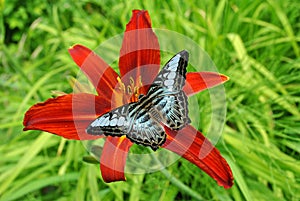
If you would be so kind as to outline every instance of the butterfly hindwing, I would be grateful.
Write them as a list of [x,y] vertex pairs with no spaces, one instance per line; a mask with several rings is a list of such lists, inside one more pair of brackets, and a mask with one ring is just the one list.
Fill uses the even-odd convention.
[[178,130],[182,128],[189,123],[190,123],[190,120],[188,116],[187,98],[183,91],[178,93],[179,94],[166,96],[159,98],[156,99],[156,104],[152,107],[156,108],[154,109],[159,112],[162,120],[160,121],[162,122],[170,128],[174,130]]
[[141,108],[136,117],[134,122],[133,123],[131,131],[127,134],[127,137],[132,141],[138,144],[140,144],[146,146],[150,146],[153,150],[157,150],[159,146],[160,146],[164,143],[166,139],[166,135],[163,128],[161,124],[153,118],[149,112],[149,108]]

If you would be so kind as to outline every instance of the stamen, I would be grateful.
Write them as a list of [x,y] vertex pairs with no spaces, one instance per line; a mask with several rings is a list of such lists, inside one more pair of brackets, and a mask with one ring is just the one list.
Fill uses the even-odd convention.
[[128,94],[130,98],[131,96],[131,101],[136,101],[138,100],[139,92],[140,91],[138,91],[141,86],[142,88],[142,80],[140,75],[136,83],[135,82],[135,81],[132,76],[131,78],[130,76],[129,81],[129,85],[127,87],[127,94]]
[[134,86],[134,80],[131,76],[130,78],[130,84],[133,88]]
[[142,81],[142,79],[140,75],[139,78],[139,84],[141,88],[143,86]]
[[133,93],[132,92],[131,86],[128,85],[127,88],[127,92],[129,95]]
[[125,85],[122,81],[120,77],[117,77],[117,80],[119,84],[118,88],[121,92],[125,94],[126,93],[126,89]]

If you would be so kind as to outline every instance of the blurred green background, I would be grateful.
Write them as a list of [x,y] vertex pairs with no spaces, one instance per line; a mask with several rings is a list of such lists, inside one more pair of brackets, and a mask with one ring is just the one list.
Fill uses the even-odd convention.
[[[48,1],[1,1],[0,34],[0,89],[0,200],[141,200],[296,200],[300,200],[300,164],[299,160],[300,144],[300,114],[299,110],[300,92],[300,2],[296,1],[263,0],[241,1],[228,0],[214,1],[207,0],[167,1],[137,1],[131,0],[124,2],[87,0],[75,2],[70,0]],[[88,154],[81,142],[65,140],[57,136],[37,131],[22,132],[23,115],[30,106],[51,97],[53,91],[73,92],[70,84],[71,76],[76,76],[78,69],[66,50],[77,42],[93,49],[107,39],[124,32],[125,27],[131,16],[131,9],[145,9],[149,11],[153,27],[166,29],[178,32],[194,40],[209,54],[221,73],[228,75],[231,79],[225,84],[227,100],[227,118],[221,141],[216,145],[231,166],[235,180],[234,186],[228,190],[218,186],[216,182],[191,163],[181,159],[163,171],[142,175],[126,175],[128,181],[107,184],[102,181],[98,165],[84,163],[82,158]],[[204,92],[198,95],[199,101],[203,106],[201,111],[203,130],[205,135],[206,110],[205,106],[209,101],[208,93]]]

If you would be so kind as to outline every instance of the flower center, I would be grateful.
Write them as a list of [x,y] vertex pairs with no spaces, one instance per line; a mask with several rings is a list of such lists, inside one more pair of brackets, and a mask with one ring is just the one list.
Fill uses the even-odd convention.
[[141,76],[139,76],[137,80],[134,80],[133,77],[130,77],[129,80],[129,84],[127,85],[125,85],[122,81],[120,77],[117,78],[118,84],[117,90],[121,96],[118,97],[122,99],[123,104],[134,102],[138,101],[138,98],[140,94],[140,89],[143,85]]

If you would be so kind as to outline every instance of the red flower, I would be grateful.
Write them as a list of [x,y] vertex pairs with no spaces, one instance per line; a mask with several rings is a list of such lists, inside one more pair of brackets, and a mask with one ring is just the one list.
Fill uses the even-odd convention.
[[[138,94],[145,94],[154,79],[158,73],[160,66],[160,51],[157,38],[151,28],[151,22],[147,11],[134,10],[133,15],[129,23],[127,24],[119,59],[120,76],[104,61],[92,51],[85,47],[80,45],[76,45],[69,49],[69,51],[73,59],[89,79],[96,89],[98,95],[83,93],[79,93],[63,95],[32,106],[26,113],[24,119],[24,130],[43,130],[63,137],[68,139],[81,140],[90,140],[99,138],[99,136],[88,135],[85,131],[89,124],[99,116],[117,107],[130,102],[137,101]],[[224,158],[221,156],[219,152],[201,133],[191,126],[187,126],[179,131],[174,131],[164,127],[167,134],[167,140],[162,147],[175,152],[196,165],[217,181],[219,185],[229,188],[233,185],[233,178],[231,170]],[[130,140],[125,137],[114,137],[108,136],[104,145],[102,154],[100,160],[100,166],[103,179],[107,182],[125,180],[124,171],[128,151],[132,144]],[[226,76],[210,72],[195,72],[186,74],[186,83],[184,90],[188,96],[222,83],[228,80]]]

